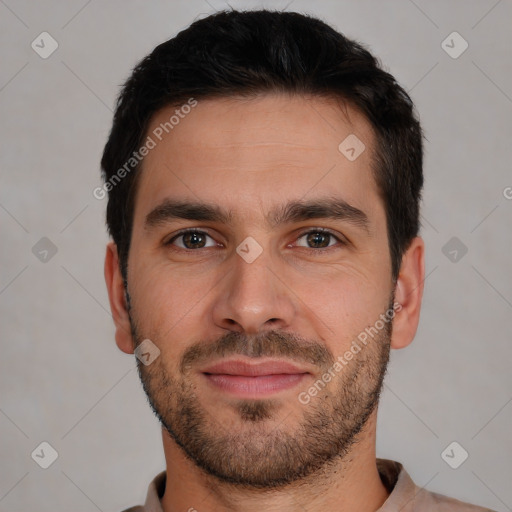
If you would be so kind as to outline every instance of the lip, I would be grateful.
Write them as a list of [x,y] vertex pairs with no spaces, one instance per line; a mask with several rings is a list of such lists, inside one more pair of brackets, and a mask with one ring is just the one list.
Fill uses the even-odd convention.
[[201,371],[204,373],[241,376],[250,377],[257,377],[269,375],[288,374],[288,375],[309,373],[308,371],[286,361],[278,360],[269,360],[261,362],[255,362],[251,363],[241,360],[227,360],[212,365]]
[[218,391],[226,392],[239,398],[262,398],[278,392],[290,389],[296,386],[308,376],[310,372],[291,363],[281,360],[271,360],[250,363],[239,359],[223,361],[212,365],[202,370],[202,374],[210,385]]

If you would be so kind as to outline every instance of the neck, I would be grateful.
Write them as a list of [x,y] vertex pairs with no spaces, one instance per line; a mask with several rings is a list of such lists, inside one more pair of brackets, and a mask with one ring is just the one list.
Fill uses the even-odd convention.
[[349,453],[318,472],[300,481],[282,488],[270,490],[240,488],[231,484],[223,482],[199,469],[183,452],[166,431],[162,429],[167,474],[166,487],[162,502],[164,512],[190,511],[207,512],[255,512],[263,510],[278,510],[282,512],[290,512],[304,509],[313,512],[332,510],[341,512],[357,510],[363,512],[376,512],[390,495],[380,479],[376,464],[375,446],[376,432],[376,409],[358,436]]

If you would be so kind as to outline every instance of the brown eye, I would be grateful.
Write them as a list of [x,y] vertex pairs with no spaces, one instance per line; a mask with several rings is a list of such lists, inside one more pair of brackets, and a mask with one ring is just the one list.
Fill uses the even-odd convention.
[[342,240],[329,231],[321,229],[314,229],[316,230],[311,230],[302,234],[299,238],[299,240],[305,237],[306,245],[298,244],[298,246],[302,247],[306,247],[314,249],[322,249],[330,247],[336,245],[336,241],[343,244]]
[[[206,244],[207,238],[211,238],[206,232],[197,230],[188,230],[180,233],[168,241],[165,245],[176,245],[181,248],[188,250],[201,249],[207,247],[212,247],[216,245],[215,242],[208,246]],[[181,243],[173,243],[176,241],[181,239]]]

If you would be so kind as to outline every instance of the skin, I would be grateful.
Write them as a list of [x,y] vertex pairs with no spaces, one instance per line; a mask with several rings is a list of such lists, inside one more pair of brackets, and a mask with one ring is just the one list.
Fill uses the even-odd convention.
[[[131,307],[128,311],[115,243],[106,246],[105,275],[119,349],[130,355],[141,340],[149,337],[160,350],[160,356],[148,367],[138,367],[146,389],[167,419],[166,405],[177,407],[172,390],[187,389],[206,422],[211,439],[251,440],[251,445],[236,445],[249,462],[256,452],[248,450],[271,434],[297,436],[305,414],[331,410],[336,398],[348,406],[349,377],[359,371],[358,404],[376,378],[372,362],[388,348],[400,349],[412,342],[418,326],[424,278],[424,243],[420,237],[414,238],[404,256],[396,285],[392,280],[384,206],[371,172],[371,156],[375,141],[370,123],[350,105],[343,111],[335,100],[282,95],[265,95],[252,99],[225,99],[203,100],[146,156],[136,198],[127,280]],[[297,481],[266,488],[230,483],[209,473],[192,461],[163,426],[162,431],[168,482],[162,504],[165,512],[194,509],[203,512],[236,511],[377,510],[389,496],[377,472],[375,447],[377,410],[376,406],[343,454]],[[254,422],[241,417],[241,402],[211,386],[200,375],[201,364],[193,362],[185,373],[180,373],[180,362],[189,348],[200,343],[211,347],[230,332],[239,341],[267,340],[267,349],[281,347],[271,335],[277,331],[297,338],[297,354],[302,354],[304,340],[321,347],[334,358],[345,353],[358,335],[388,309],[392,295],[401,308],[392,321],[392,333],[381,332],[378,342],[366,346],[328,386],[305,406],[296,399],[300,391],[308,390],[327,368],[327,359],[318,358],[318,364],[301,362],[310,374],[299,386],[278,392],[259,406],[269,414]],[[290,200],[311,199],[334,195],[366,213],[368,230],[342,219],[313,219],[270,227],[265,220],[269,210]],[[232,224],[176,219],[146,228],[145,217],[166,198],[214,203],[234,212]],[[182,236],[171,246],[165,244],[184,228],[196,228],[207,233],[206,248],[184,249]],[[349,134],[355,134],[367,147],[355,161],[349,161],[337,148]],[[329,250],[308,246],[306,231],[324,227],[347,243],[328,238]],[[264,251],[249,265],[235,249],[250,235]],[[156,114],[147,133],[170,118],[176,107],[167,107]],[[249,345],[235,344],[242,351]]]

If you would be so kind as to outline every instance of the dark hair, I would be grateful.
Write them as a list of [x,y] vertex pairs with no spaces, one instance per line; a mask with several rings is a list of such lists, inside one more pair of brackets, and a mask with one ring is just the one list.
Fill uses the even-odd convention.
[[109,231],[118,248],[122,273],[126,280],[137,178],[140,173],[140,163],[120,176],[120,171],[140,148],[145,139],[148,126],[155,113],[163,107],[183,104],[192,99],[251,95],[276,92],[313,95],[340,99],[362,112],[372,125],[376,136],[373,171],[377,186],[385,206],[393,281],[398,275],[403,254],[419,231],[419,207],[422,186],[423,134],[410,97],[391,75],[382,69],[379,61],[360,44],[347,38],[322,21],[313,17],[291,12],[276,12],[265,10],[242,12],[233,10],[220,12],[196,21],[173,38],[159,45],[137,65],[124,85],[118,98],[111,133],[104,149],[101,163],[106,189],[109,193],[106,219]]

